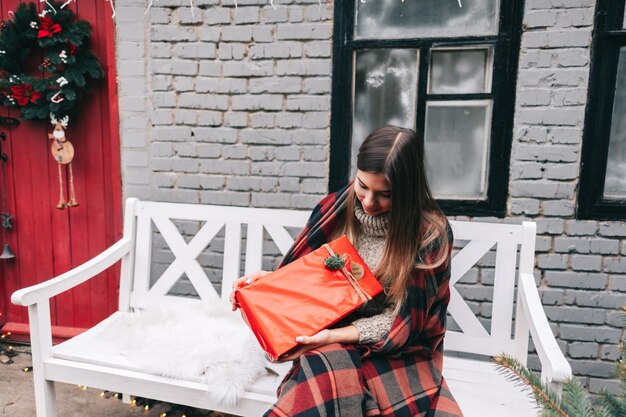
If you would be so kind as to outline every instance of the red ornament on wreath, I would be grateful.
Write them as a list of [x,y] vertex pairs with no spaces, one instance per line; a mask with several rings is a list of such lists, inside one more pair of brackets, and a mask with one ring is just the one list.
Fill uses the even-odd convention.
[[[89,81],[104,77],[103,70],[97,58],[89,48],[89,39],[91,35],[91,25],[85,20],[77,20],[73,11],[64,7],[68,3],[46,0],[46,9],[38,13],[36,3],[21,2],[15,11],[7,14],[13,18],[0,22],[0,104],[19,110],[22,119],[50,119],[55,129],[48,135],[52,143],[52,156],[58,164],[60,195],[56,208],[74,207],[78,205],[73,186],[73,175],[71,163],[74,156],[74,148],[65,135],[70,120],[76,120],[77,104],[89,92]],[[28,51],[44,57],[37,68],[42,76],[30,76],[37,69],[24,67],[33,60],[23,52]],[[65,200],[63,185],[63,167],[68,167],[69,199]]]
[[44,96],[40,91],[34,91],[32,85],[22,83],[22,84],[15,86],[10,86],[11,95],[18,105],[23,106],[27,105],[29,103],[35,103]]
[[53,35],[62,31],[60,24],[54,23],[50,17],[41,17],[40,22],[40,28],[38,32],[38,38],[52,37]]

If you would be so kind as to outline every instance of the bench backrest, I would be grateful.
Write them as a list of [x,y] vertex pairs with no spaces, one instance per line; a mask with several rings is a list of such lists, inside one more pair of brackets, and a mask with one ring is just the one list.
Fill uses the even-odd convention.
[[[455,253],[452,260],[450,285],[451,297],[448,309],[450,315],[462,331],[447,330],[445,344],[447,350],[493,356],[506,353],[519,359],[522,363],[526,362],[528,349],[529,331],[523,316],[520,303],[515,303],[515,289],[518,273],[533,274],[536,227],[535,222],[524,222],[520,225],[457,221],[451,221],[456,244],[464,241],[468,242],[459,251]],[[490,251],[495,248],[495,262],[490,332],[485,328],[456,289],[455,284]],[[516,312],[514,317],[513,311],[515,307]],[[514,322],[515,317],[520,318]]]
[[[207,302],[228,301],[229,289],[241,273],[242,260],[245,274],[262,269],[264,230],[274,242],[283,255],[290,247],[294,240],[286,228],[302,228],[311,212],[302,211],[188,204],[147,202],[129,198],[126,205],[124,232],[126,236],[135,236],[134,251],[123,260],[120,287],[120,310],[126,311],[132,308],[141,308],[166,296],[181,276],[186,275],[200,297]],[[463,240],[468,242],[452,259],[450,314],[461,331],[448,331],[446,337],[446,350],[472,353],[491,356],[503,352],[513,355],[525,362],[528,343],[528,329],[521,323],[512,330],[518,247],[520,247],[519,271],[532,274],[534,263],[535,223],[527,222],[517,225],[451,221],[456,243]],[[491,328],[487,331],[453,285],[487,253],[495,247],[495,273]],[[196,258],[221,230],[224,237],[222,275],[222,292],[221,298]],[[151,278],[152,258],[152,241],[155,229],[159,231],[175,259],[156,280]],[[203,222],[197,233],[187,242],[172,220],[187,220]],[[242,245],[245,240],[245,249],[242,254]]]

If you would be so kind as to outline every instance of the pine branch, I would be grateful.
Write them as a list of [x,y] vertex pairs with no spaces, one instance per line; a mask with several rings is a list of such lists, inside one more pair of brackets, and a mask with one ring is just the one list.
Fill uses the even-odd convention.
[[571,378],[563,386],[563,400],[561,404],[567,411],[568,414],[578,417],[594,417],[593,409],[590,398],[581,382],[575,378]]
[[537,404],[543,408],[545,417],[572,417],[562,408],[556,395],[548,387],[543,384],[538,377],[522,365],[515,359],[506,355],[502,354],[495,358],[496,363],[505,369],[508,375],[510,380],[516,380],[521,382],[525,387],[530,389]]
[[615,395],[611,393],[606,389],[601,390],[601,397],[603,408],[607,411],[607,415],[611,417],[621,417],[626,416],[626,402],[623,397],[621,400]]

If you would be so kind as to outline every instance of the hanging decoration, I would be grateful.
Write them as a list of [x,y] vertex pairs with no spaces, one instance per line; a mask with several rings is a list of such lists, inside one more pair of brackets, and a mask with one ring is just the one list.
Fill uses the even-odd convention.
[[[66,203],[62,191],[57,208],[61,209],[78,205],[74,194],[71,164],[75,148],[65,138],[65,131],[68,127],[69,120],[76,120],[78,104],[90,90],[92,81],[103,77],[104,73],[98,59],[89,48],[89,41],[91,34],[91,25],[85,20],[77,21],[76,16],[68,6],[72,0],[60,2],[52,0],[44,0],[46,9],[39,14],[35,3],[20,3],[15,12],[8,12],[11,18],[0,22],[0,104],[19,110],[22,119],[49,119],[55,127],[49,137],[54,140],[51,153],[59,165],[60,182],[62,188],[62,165],[68,165],[69,174],[70,198]],[[44,57],[36,68],[26,67],[39,56]]]
[[[58,174],[60,193],[59,201],[56,208],[61,210],[67,207],[74,207],[79,205],[76,199],[74,189],[72,165],[71,165],[74,155],[74,148],[71,142],[65,137],[65,131],[69,122],[69,115],[59,121],[50,113],[51,122],[54,126],[52,133],[48,134],[49,138],[53,141],[51,148],[52,157],[57,161],[58,167]],[[68,168],[69,196],[69,201],[64,198],[63,176],[63,167],[65,164]]]
[[7,137],[5,132],[0,132],[0,173],[2,189],[0,190],[1,194],[2,204],[0,214],[0,228],[4,237],[2,247],[0,254],[0,260],[7,260],[15,258],[15,256],[9,245],[7,238],[8,232],[13,229],[12,221],[13,217],[8,211],[8,193],[7,180],[5,168],[8,159],[8,155],[2,151],[2,142],[6,140]]

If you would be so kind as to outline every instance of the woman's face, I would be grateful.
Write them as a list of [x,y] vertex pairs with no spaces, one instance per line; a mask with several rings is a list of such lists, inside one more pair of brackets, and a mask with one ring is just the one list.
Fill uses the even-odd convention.
[[375,173],[357,170],[356,177],[354,184],[354,188],[357,196],[366,214],[373,216],[379,215],[391,211],[391,188],[389,183],[383,173]]

